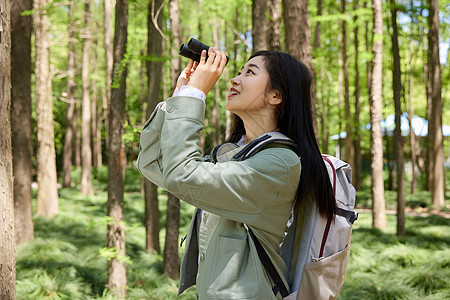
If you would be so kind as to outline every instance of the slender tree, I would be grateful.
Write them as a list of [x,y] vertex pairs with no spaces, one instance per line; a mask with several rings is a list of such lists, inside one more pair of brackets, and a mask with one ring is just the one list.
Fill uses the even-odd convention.
[[67,77],[67,100],[65,124],[66,129],[64,142],[63,163],[63,187],[71,187],[72,154],[73,152],[74,128],[73,124],[75,105],[75,101],[74,97],[75,85],[74,77],[75,69],[75,49],[74,42],[75,38],[74,34],[75,30],[74,19],[74,12],[75,8],[73,0],[69,1],[69,18],[68,33],[69,43],[68,48]]
[[430,13],[429,14],[429,32],[428,36],[429,52],[429,62],[431,87],[431,113],[429,132],[431,139],[431,159],[429,169],[429,175],[431,178],[431,183],[432,203],[435,208],[441,208],[444,204],[444,156],[443,143],[442,120],[441,80],[439,54],[439,4],[438,0],[429,0]]
[[123,208],[124,202],[123,196],[124,190],[124,177],[126,162],[126,158],[124,146],[122,138],[125,115],[127,64],[124,60],[127,43],[128,11],[128,0],[119,0],[116,2],[115,15],[115,27],[113,65],[114,83],[111,87],[111,102],[109,114],[109,143],[108,162],[109,172],[107,213],[111,220],[108,225],[107,232],[108,247],[115,250],[116,256],[110,259],[108,263],[108,287],[116,294],[123,296],[126,292],[126,270],[124,258],[125,258],[125,241],[124,212]]
[[16,243],[19,244],[29,241],[34,238],[34,227],[32,217],[32,205],[31,176],[32,164],[31,160],[32,154],[31,85],[31,16],[21,16],[21,12],[32,9],[32,0],[11,1],[11,28],[14,33],[11,37],[11,81],[12,85],[11,94],[11,125],[13,154],[14,198],[15,230]]
[[[149,61],[147,61],[147,69],[148,91],[146,116],[148,118],[156,106],[160,99],[161,82],[163,63],[163,59],[161,56],[163,53],[163,38],[156,27],[162,28],[163,22],[162,8],[163,0],[156,0],[149,3],[148,26],[148,45],[147,43]],[[148,180],[144,178],[145,202],[146,226],[146,249],[155,251],[159,253],[160,249],[159,233],[160,229],[160,213],[158,205],[158,199],[157,186]]]
[[[180,212],[179,211],[179,199],[169,193],[168,197],[166,223],[166,232],[163,268],[165,274],[172,278],[177,278],[179,274],[178,257],[178,247],[179,225]],[[180,34],[179,5],[178,0],[169,0],[169,15],[171,27],[170,27],[173,39],[172,42],[175,46],[171,47],[171,54],[172,58],[171,63],[171,91],[174,91],[178,77],[181,71],[181,60],[178,58],[177,47],[181,43]]]
[[269,41],[270,49],[276,51],[280,51],[282,47],[281,43],[282,31],[282,13],[281,8],[282,0],[270,0],[269,5],[269,9],[271,18],[270,23],[270,30],[268,30],[269,36]]
[[16,279],[15,262],[14,202],[13,193],[13,174],[12,170],[13,166],[11,142],[11,129],[10,116],[11,94],[11,16],[11,2],[8,0],[0,0],[0,29],[0,60],[0,167],[0,247],[0,297],[3,299],[16,299],[15,284]]
[[[354,150],[353,181],[356,190],[360,190],[361,188],[362,159],[360,139],[361,139],[360,124],[360,85],[359,62],[359,40],[358,36],[359,26],[357,22],[359,16],[355,15],[353,20],[355,25],[354,26],[354,42],[355,54],[354,58],[355,70],[355,90],[354,94],[355,98],[354,128],[353,129],[354,133],[353,146]],[[358,8],[358,0],[354,0],[354,4],[353,9],[356,11]]]
[[311,32],[310,27],[308,5],[307,0],[283,0],[285,31],[285,41],[288,54],[289,53],[304,63],[310,70],[313,77],[311,83],[311,105],[313,125],[316,139],[318,141],[318,131],[317,124],[316,103],[315,76],[312,62],[311,43]]
[[[98,168],[102,166],[102,143],[101,134],[102,112],[102,106],[99,100],[99,93],[98,80],[94,75],[91,79],[92,91],[91,112],[92,118],[91,122],[92,134],[92,162],[94,167]],[[98,45],[97,39],[93,39],[94,44],[94,48],[92,52],[91,59],[91,69],[96,70],[98,63],[98,57],[97,53]],[[98,31],[96,31],[94,36],[98,37]],[[98,28],[97,26],[94,28]]]
[[403,142],[401,132],[401,117],[402,113],[401,108],[401,96],[400,94],[402,89],[401,82],[401,78],[400,57],[398,41],[397,14],[396,0],[391,0],[391,17],[393,29],[393,32],[391,36],[392,40],[393,66],[393,89],[395,108],[395,119],[394,144],[397,175],[397,235],[401,236],[405,236],[405,205],[404,184],[403,179],[404,175],[403,156]]
[[[417,178],[416,166],[417,162],[417,149],[415,133],[412,124],[414,113],[414,100],[413,96],[414,78],[414,54],[413,52],[414,38],[413,34],[414,30],[413,23],[412,21],[410,29],[411,33],[409,45],[409,64],[410,68],[409,73],[409,107],[408,116],[410,132],[411,156],[411,160],[412,165],[411,167],[412,171],[411,190],[412,195],[416,192]],[[413,7],[413,1],[411,1],[411,7]]]
[[[349,81],[348,63],[347,44],[347,26],[346,19],[342,19],[342,46],[344,74],[344,104],[345,110],[346,130],[347,136],[345,140],[345,160],[354,168],[354,150],[353,146],[352,125],[352,119],[350,109]],[[341,13],[344,14],[346,13],[346,0],[341,0]]]
[[83,38],[82,73],[82,133],[82,170],[80,188],[81,193],[85,195],[94,195],[91,174],[92,164],[91,132],[91,111],[90,88],[90,75],[89,64],[90,36],[91,35],[90,28],[90,0],[85,0],[85,15],[84,22],[85,24]]
[[[111,87],[113,71],[113,49],[112,36],[113,28],[112,19],[113,21],[112,14],[113,0],[104,0],[104,42],[105,50],[106,72],[106,101],[103,102],[103,107],[105,114],[105,128],[106,132],[109,132],[109,116],[108,116],[111,99]],[[106,144],[109,144],[109,137],[107,134],[106,139]]]
[[269,31],[270,22],[268,18],[269,14],[269,4],[271,0],[252,0],[252,32],[253,48],[253,52],[256,52],[260,50],[266,50],[270,49]]
[[381,0],[372,0],[373,18],[373,44],[372,48],[373,54],[372,66],[373,66],[372,74],[371,91],[370,95],[371,99],[370,113],[371,123],[371,155],[372,161],[371,165],[372,185],[371,189],[373,202],[372,204],[373,222],[373,227],[382,229],[386,227],[385,203],[384,192],[384,186],[382,174],[383,166],[383,151],[381,127],[382,103],[382,51],[383,45],[382,40],[383,36],[382,29],[383,22],[382,15],[382,4]]
[[38,181],[37,204],[36,214],[47,217],[57,214],[59,209],[58,202],[56,164],[55,143],[53,121],[53,112],[52,79],[50,71],[49,32],[50,24],[46,9],[49,5],[49,0],[35,0],[33,5],[34,11],[35,53],[35,88],[36,112],[37,134],[37,173]]

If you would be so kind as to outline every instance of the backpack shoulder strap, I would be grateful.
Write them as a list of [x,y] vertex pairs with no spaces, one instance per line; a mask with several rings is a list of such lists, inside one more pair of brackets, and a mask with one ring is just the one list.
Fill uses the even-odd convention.
[[297,153],[297,146],[294,141],[285,135],[281,133],[275,132],[271,132],[264,135],[254,140],[245,146],[237,153],[233,156],[232,160],[242,161],[248,159],[259,151],[266,147],[270,144],[275,144],[284,145],[291,149]]

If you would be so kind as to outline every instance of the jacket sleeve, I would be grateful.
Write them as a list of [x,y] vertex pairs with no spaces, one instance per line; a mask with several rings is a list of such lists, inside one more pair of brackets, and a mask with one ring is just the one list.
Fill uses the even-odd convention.
[[[215,164],[201,161],[201,149],[198,145],[200,138],[199,134],[203,126],[205,104],[199,99],[188,97],[173,97],[168,100],[163,124],[160,131],[161,143],[160,147],[162,166],[161,170],[163,180],[162,185],[171,193],[183,200],[197,207],[239,222],[245,222],[250,225],[255,222],[264,210],[276,202],[278,207],[281,203],[277,202],[278,194],[283,191],[292,176],[298,183],[299,173],[299,160],[295,153],[287,149],[280,148],[262,151],[256,155],[242,162],[229,162]],[[145,170],[147,162],[142,165],[140,170],[146,177],[149,172]],[[283,204],[290,207],[293,199],[289,199]],[[152,173],[156,169],[150,167]]]
[[160,102],[144,125],[141,135],[139,149],[140,151],[136,163],[137,169],[147,178],[152,182],[160,187],[165,188],[163,185],[162,160],[162,154],[160,142],[161,132],[164,122],[165,111],[161,107],[165,102]]

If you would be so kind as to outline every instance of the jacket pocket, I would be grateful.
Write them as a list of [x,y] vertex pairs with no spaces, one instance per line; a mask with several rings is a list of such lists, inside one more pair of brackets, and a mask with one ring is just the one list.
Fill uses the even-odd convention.
[[240,239],[221,236],[217,244],[218,248],[215,252],[213,259],[211,272],[210,273],[207,292],[208,297],[215,299],[245,299],[257,297],[261,284],[261,280],[258,274],[255,258],[250,252],[247,239]]
[[306,264],[303,273],[301,284],[298,293],[299,299],[315,299],[320,300],[325,299],[327,300],[336,299],[343,285],[345,274],[347,268],[350,251],[350,243],[344,249],[332,255],[317,261],[313,261]]

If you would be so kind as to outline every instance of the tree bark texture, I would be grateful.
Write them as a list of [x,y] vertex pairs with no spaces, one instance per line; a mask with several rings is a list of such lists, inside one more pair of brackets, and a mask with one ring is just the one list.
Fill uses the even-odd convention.
[[180,204],[180,200],[168,192],[167,214],[166,217],[166,233],[164,253],[164,265],[163,267],[164,273],[173,279],[177,278],[179,275],[178,252],[179,221],[180,216],[179,209]]
[[70,0],[69,3],[69,16],[68,37],[69,39],[67,71],[68,75],[67,82],[67,98],[66,115],[65,119],[66,123],[65,125],[66,129],[65,133],[63,159],[63,187],[70,187],[71,185],[72,155],[73,151],[74,132],[73,119],[74,118],[75,102],[74,96],[75,86],[74,76],[75,70],[75,49],[74,42],[75,38],[74,17],[73,17],[75,8],[74,5],[74,0]]
[[401,78],[400,57],[398,41],[397,14],[396,0],[391,0],[391,15],[393,31],[392,37],[393,66],[393,88],[395,111],[394,149],[397,174],[397,236],[405,236],[405,205],[404,184],[403,179],[404,175],[403,148],[403,143],[401,131],[401,117],[402,113],[401,106],[401,92],[402,88],[401,83]]
[[316,106],[315,75],[312,62],[311,43],[311,34],[308,9],[307,0],[283,0],[285,31],[285,40],[287,52],[294,56],[306,65],[309,69],[312,77],[311,84],[311,112],[314,131],[317,142],[318,140],[318,132]]
[[373,41],[372,52],[373,50],[371,93],[370,92],[371,102],[370,110],[371,120],[371,155],[372,161],[371,165],[372,185],[372,194],[373,204],[372,208],[373,216],[373,227],[382,229],[386,227],[385,201],[384,194],[384,184],[382,175],[383,167],[383,151],[381,125],[382,107],[382,50],[383,46],[382,41],[382,5],[381,0],[372,0],[374,26],[373,31]]
[[[179,217],[179,199],[168,193],[168,198],[166,222],[166,237],[165,242],[163,267],[164,273],[168,275],[171,278],[177,278],[179,273],[178,256]],[[180,42],[179,9],[178,0],[169,0],[169,15],[173,40],[173,44],[178,46]],[[172,47],[171,51],[172,57],[178,57],[171,60],[171,92],[175,89],[176,83],[181,70],[181,62],[177,53],[178,47]]]
[[444,204],[444,156],[443,143],[442,120],[442,113],[441,80],[439,54],[439,4],[438,0],[429,0],[430,11],[429,18],[429,60],[431,88],[431,117],[429,120],[430,127],[428,132],[431,136],[431,147],[432,153],[431,158],[432,162],[430,165],[430,174],[432,179],[431,183],[432,205],[436,208],[441,208]]
[[270,30],[267,32],[270,34],[269,39],[270,44],[270,49],[276,51],[281,51],[282,47],[281,43],[282,31],[282,15],[281,8],[282,0],[270,0],[269,5],[270,17],[271,15]]
[[[146,63],[147,65],[148,92],[146,118],[150,116],[160,99],[161,82],[163,63],[161,55],[163,54],[163,38],[157,30],[152,20],[152,16],[159,28],[163,26],[163,14],[155,15],[162,4],[162,0],[151,1],[149,5],[148,28],[148,56],[152,59]],[[160,242],[159,238],[160,226],[160,213],[158,205],[158,199],[157,186],[144,177],[145,206],[146,250],[153,250],[160,253]]]
[[111,220],[107,230],[108,247],[116,250],[117,256],[109,260],[108,265],[108,288],[115,294],[122,296],[126,294],[126,268],[124,260],[125,256],[125,237],[123,201],[124,185],[124,178],[126,162],[126,158],[124,146],[122,138],[125,115],[127,64],[123,62],[126,50],[127,40],[128,14],[128,0],[119,0],[116,2],[115,15],[115,27],[113,65],[113,74],[118,77],[113,79],[116,84],[112,85],[111,92],[111,104],[109,107],[109,133],[110,137],[109,142],[109,147],[108,164],[109,170],[108,193],[107,213]]
[[21,12],[32,9],[32,0],[11,1],[11,28],[13,33],[11,37],[11,80],[12,84],[11,95],[11,122],[13,157],[14,195],[15,231],[16,244],[20,244],[32,240],[34,236],[34,228],[32,216],[32,198],[31,181],[32,163],[31,159],[32,155],[32,150],[31,91],[31,30],[32,24],[31,16],[20,16]]
[[[353,179],[353,183],[357,191],[361,189],[362,159],[360,140],[361,138],[360,127],[360,89],[359,58],[359,42],[358,35],[359,27],[357,24],[357,15],[354,18],[354,23],[355,25],[354,30],[355,64],[355,102],[354,125],[354,138],[353,142],[354,152]],[[354,4],[353,9],[356,10],[358,9],[358,1],[354,0]]]
[[15,286],[16,277],[15,264],[15,244],[13,182],[13,166],[11,136],[10,108],[11,102],[11,62],[10,58],[11,44],[11,2],[8,0],[0,0],[0,37],[0,242],[0,299],[16,299]]
[[269,16],[270,11],[269,4],[271,0],[252,0],[252,29],[253,49],[253,53],[262,50],[266,50],[270,49],[270,43],[269,36],[270,32],[269,25],[270,25]]
[[80,190],[82,194],[90,196],[94,194],[92,183],[91,171],[92,167],[91,129],[91,106],[90,93],[89,64],[90,36],[91,35],[90,28],[90,0],[85,0],[84,32],[83,35],[84,42],[83,43],[82,66],[82,141],[82,151],[81,155],[82,163],[82,168]]
[[45,9],[49,4],[49,0],[35,0],[33,5],[34,11],[35,51],[35,75],[36,79],[35,84],[36,115],[37,133],[37,173],[38,181],[37,204],[36,214],[46,217],[49,217],[57,214],[59,209],[58,202],[56,164],[56,159],[54,139],[53,112],[52,77],[50,73],[49,31],[50,23]]

